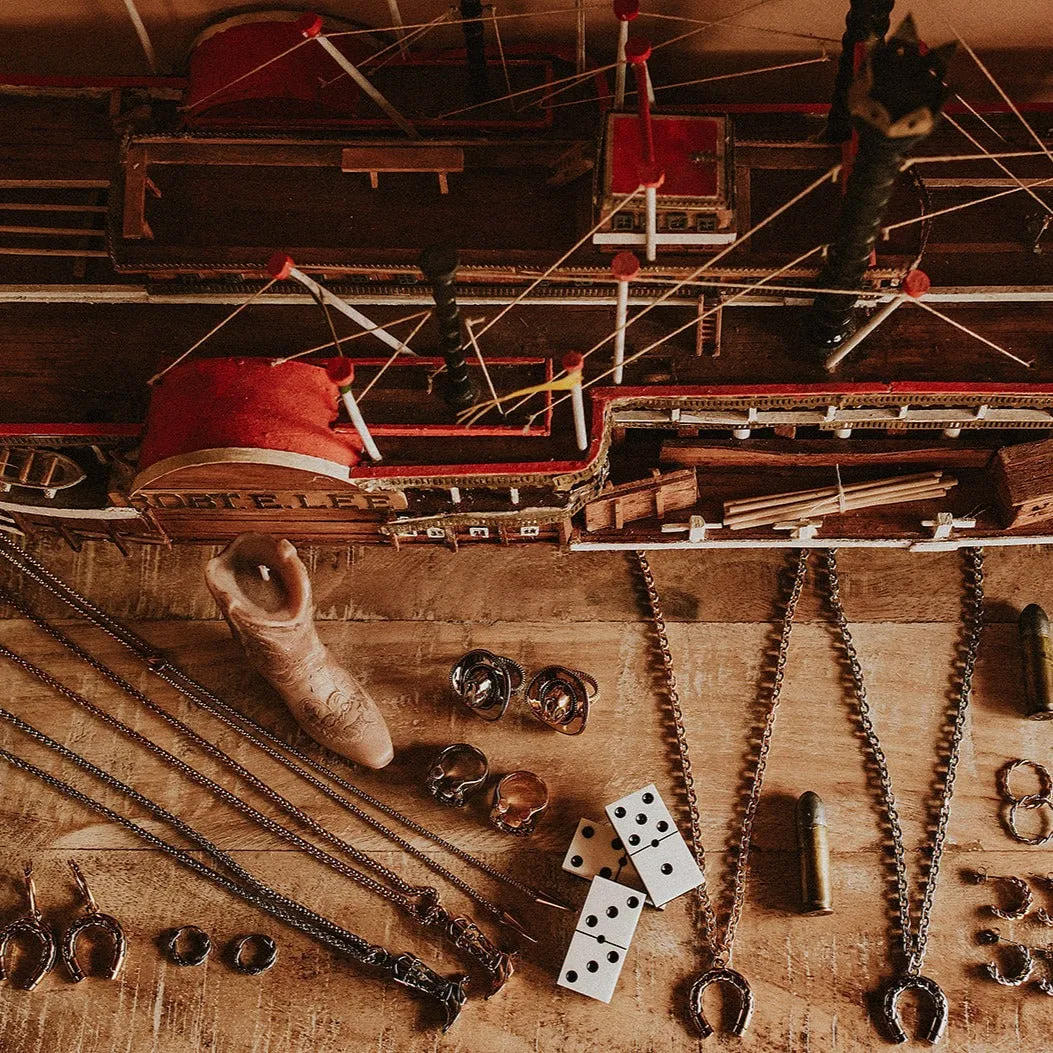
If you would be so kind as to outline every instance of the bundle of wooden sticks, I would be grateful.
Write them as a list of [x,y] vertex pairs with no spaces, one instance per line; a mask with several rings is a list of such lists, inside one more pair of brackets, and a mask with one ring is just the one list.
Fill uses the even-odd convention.
[[847,485],[840,484],[825,487],[728,502],[724,506],[724,526],[734,530],[772,525],[793,524],[808,519],[879,506],[925,500],[944,496],[957,482],[954,477],[938,471]]

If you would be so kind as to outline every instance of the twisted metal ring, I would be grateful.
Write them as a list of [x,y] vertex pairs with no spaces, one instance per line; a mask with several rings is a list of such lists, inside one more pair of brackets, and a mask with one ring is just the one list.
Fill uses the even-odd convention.
[[[1020,804],[1026,807],[1038,807],[1038,804],[1025,804],[1029,801],[1041,802],[1053,800],[1053,777],[1045,766],[1037,762],[1024,759],[1016,759],[1005,764],[997,773],[997,781],[1000,794],[1007,802]],[[1015,771],[1024,767],[1032,769],[1038,778],[1040,788],[1038,792],[1018,796],[1012,792],[1010,781]]]
[[989,882],[1003,882],[1016,892],[1018,899],[1017,905],[1009,909],[994,905],[988,908],[991,913],[997,917],[1008,920],[1019,920],[1026,916],[1032,908],[1034,901],[1034,894],[1026,879],[1014,876],[1005,876],[989,875],[984,869],[972,872],[972,880],[979,885]]
[[470,709],[485,720],[495,721],[503,716],[513,695],[521,689],[525,676],[523,668],[517,663],[506,657],[496,655],[486,649],[474,649],[466,654],[453,665],[450,674],[451,687],[459,699]]
[[1034,968],[1035,960],[1032,949],[1022,944],[1009,941],[1002,941],[1008,947],[1014,950],[1019,959],[1018,969],[1012,973],[1006,974],[1002,972],[997,962],[992,961],[985,964],[984,971],[989,978],[1002,986],[1015,987],[1022,986],[1030,977]]
[[1023,798],[1011,801],[1006,818],[1006,826],[1011,836],[1018,842],[1034,846],[1044,845],[1053,839],[1053,824],[1047,833],[1034,836],[1022,834],[1017,827],[1017,819],[1018,809],[1022,807],[1028,810],[1038,810],[1044,805],[1050,808],[1051,813],[1053,813],[1053,800],[1036,795],[1029,795]]
[[565,735],[579,735],[585,730],[591,704],[599,696],[599,688],[596,680],[589,674],[557,665],[551,665],[540,670],[532,679],[526,691],[526,699],[535,717],[551,728]]
[[[276,962],[278,955],[277,943],[267,934],[254,933],[239,937],[231,946],[231,962],[234,969],[239,972],[246,975],[258,975],[270,969]],[[257,952],[255,960],[246,961],[243,956],[246,947],[252,944],[256,946]]]
[[[208,933],[196,925],[185,925],[171,930],[165,935],[162,946],[172,963],[182,967],[193,967],[201,965],[211,953],[212,943]],[[188,944],[187,950],[179,951],[179,943],[185,937]]]

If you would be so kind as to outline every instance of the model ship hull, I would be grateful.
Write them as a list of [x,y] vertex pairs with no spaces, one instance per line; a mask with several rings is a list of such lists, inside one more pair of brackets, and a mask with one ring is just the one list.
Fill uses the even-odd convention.
[[[1048,540],[1053,528],[1038,521],[1012,526],[995,493],[997,450],[1053,435],[1053,366],[1043,360],[1053,323],[1053,259],[1029,233],[1035,204],[1024,192],[924,222],[907,220],[1048,177],[1040,158],[1020,158],[1006,176],[980,160],[915,165],[892,201],[894,231],[865,277],[871,306],[887,301],[918,257],[932,281],[930,303],[1033,364],[1026,369],[960,330],[909,306],[899,310],[833,375],[803,340],[803,314],[819,271],[818,256],[792,262],[827,234],[840,194],[834,181],[738,245],[735,240],[839,161],[839,150],[817,143],[824,107],[675,107],[676,113],[726,121],[726,139],[701,162],[719,166],[721,198],[670,198],[661,215],[668,240],[631,286],[631,312],[663,301],[635,326],[627,351],[656,348],[628,365],[624,385],[609,381],[610,343],[597,348],[587,369],[588,443],[579,451],[560,391],[538,394],[524,407],[465,425],[433,394],[435,330],[428,325],[414,343],[420,357],[389,362],[370,338],[348,345],[359,391],[385,370],[362,407],[385,459],[369,464],[337,408],[327,426],[349,453],[321,467],[302,449],[223,441],[144,467],[141,448],[152,441],[147,379],[187,345],[267,283],[266,260],[277,247],[378,323],[406,335],[404,317],[432,303],[415,259],[437,230],[457,231],[461,260],[456,289],[463,315],[488,317],[520,298],[485,342],[489,381],[500,393],[551,382],[566,351],[592,349],[610,335],[616,291],[609,267],[618,236],[587,238],[610,192],[611,126],[594,100],[563,110],[536,108],[525,117],[495,106],[471,118],[420,117],[424,141],[412,148],[352,110],[337,122],[299,115],[246,137],[244,112],[226,107],[208,121],[179,118],[173,102],[193,97],[193,85],[172,78],[134,85],[10,86],[0,103],[16,119],[0,148],[4,204],[41,209],[33,224],[10,223],[0,235],[7,406],[0,444],[67,458],[85,477],[59,490],[12,475],[0,508],[16,529],[127,542],[223,542],[250,528],[301,540],[401,544],[558,543],[573,547],[1014,544]],[[907,473],[920,467],[952,470],[959,482],[946,499],[825,517],[817,530],[723,527],[725,502],[771,493]],[[270,287],[201,354],[234,359],[281,358],[328,339],[319,310],[294,282]],[[571,68],[563,56],[517,54],[519,84],[548,84]],[[737,233],[706,245],[674,242],[683,225]],[[413,77],[456,66],[456,54],[414,59]],[[1028,143],[1003,114],[986,115],[1022,154]],[[929,156],[962,152],[949,132],[926,145]],[[671,289],[726,247],[698,282]],[[1053,113],[1030,110],[1040,134],[1053,125]],[[397,95],[398,65],[383,83]],[[38,354],[42,339],[62,352]],[[481,366],[468,360],[482,391]]]

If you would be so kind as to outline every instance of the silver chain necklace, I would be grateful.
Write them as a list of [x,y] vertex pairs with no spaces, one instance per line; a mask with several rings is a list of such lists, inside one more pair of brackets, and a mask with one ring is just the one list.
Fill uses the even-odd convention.
[[705,852],[702,837],[700,814],[686,734],[686,729],[661,602],[646,555],[640,551],[636,555],[646,590],[664,675],[666,700],[674,728],[689,816],[692,846],[703,880],[696,890],[703,932],[713,965],[693,983],[690,995],[689,1010],[692,1020],[702,1037],[709,1037],[714,1031],[703,1013],[702,998],[707,987],[714,983],[728,986],[739,994],[739,1011],[730,1029],[732,1034],[742,1035],[749,1024],[753,1009],[753,996],[747,980],[731,966],[733,944],[746,896],[749,857],[754,823],[777,714],[792,628],[807,572],[807,551],[802,549],[797,562],[792,588],[784,613],[775,669],[760,743],[745,806],[731,883],[731,902],[723,932],[719,931],[717,918],[705,876]]
[[853,685],[855,715],[864,739],[864,751],[874,766],[880,786],[883,814],[893,846],[900,939],[906,969],[885,989],[881,1014],[891,1037],[898,1043],[908,1039],[898,1017],[898,999],[909,988],[929,997],[932,1009],[930,1021],[922,1030],[922,1039],[933,1044],[942,1038],[947,1023],[948,1003],[945,994],[933,980],[921,975],[950,813],[957,766],[966,723],[977,654],[982,634],[984,595],[984,564],[982,548],[967,549],[967,598],[963,606],[963,639],[957,695],[951,710],[952,727],[936,825],[929,856],[928,874],[924,882],[916,926],[911,922],[910,889],[902,831],[886,758],[873,722],[862,669],[842,605],[835,550],[826,550],[827,596]]

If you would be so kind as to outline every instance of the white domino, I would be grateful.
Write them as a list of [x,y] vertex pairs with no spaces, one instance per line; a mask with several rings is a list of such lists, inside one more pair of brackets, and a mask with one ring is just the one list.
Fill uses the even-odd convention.
[[601,877],[594,877],[559,975],[558,985],[608,1004],[613,994],[630,944],[644,906],[644,897],[641,892]]
[[562,864],[563,871],[588,879],[599,876],[641,890],[643,885],[616,832],[607,821],[583,818],[579,823]]
[[692,852],[682,837],[655,786],[651,784],[607,806],[606,811],[612,825],[624,844],[650,899],[659,907],[702,884],[703,877]]

